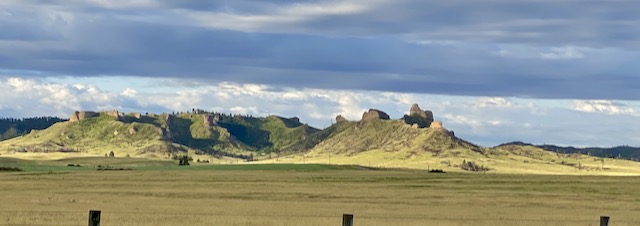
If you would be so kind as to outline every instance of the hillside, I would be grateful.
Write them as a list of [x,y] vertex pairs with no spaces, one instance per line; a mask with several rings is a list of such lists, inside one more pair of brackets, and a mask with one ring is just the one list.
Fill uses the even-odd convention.
[[139,157],[155,159],[172,159],[185,154],[197,159],[221,163],[252,161],[258,162],[352,164],[374,167],[388,167],[430,169],[439,169],[456,172],[524,173],[545,174],[591,174],[640,175],[640,163],[625,160],[595,157],[578,153],[557,153],[535,146],[522,143],[510,143],[491,148],[481,147],[457,137],[440,122],[435,120],[432,112],[413,105],[408,114],[399,119],[392,119],[385,112],[374,109],[364,112],[360,121],[349,121],[338,115],[334,124],[322,130],[311,127],[298,119],[275,116],[259,117],[226,114],[197,110],[167,114],[144,114],[135,113],[125,114],[117,111],[101,112],[74,112],[67,121],[57,123],[43,130],[34,130],[27,134],[0,143],[0,152],[3,156],[47,160],[73,157],[104,156],[112,152],[118,157]]
[[52,125],[58,122],[65,121],[63,119],[55,117],[35,117],[31,118],[16,119],[12,118],[0,118],[0,141],[9,139],[23,135],[30,132],[32,130],[41,130],[47,128]]
[[496,147],[509,145],[513,146],[514,145],[525,147],[528,146],[532,146],[549,151],[564,154],[580,154],[600,157],[611,158],[623,159],[636,161],[640,161],[640,148],[636,147],[626,146],[620,146],[608,148],[594,147],[579,148],[568,146],[570,147],[565,147],[561,146],[544,144],[545,145],[536,145],[528,143],[520,142],[511,142],[509,143],[502,144]]
[[324,135],[322,141],[308,152],[279,158],[274,162],[291,163],[309,163],[354,164],[373,167],[408,168],[429,169],[439,169],[456,172],[466,172],[470,171],[496,173],[549,174],[608,175],[640,175],[640,163],[624,160],[596,157],[579,154],[563,154],[552,152],[533,146],[507,145],[491,148],[480,147],[455,136],[453,131],[445,129],[441,122],[431,120],[422,127],[417,123],[410,124],[407,119],[413,122],[424,121],[424,117],[416,119],[414,113],[411,118],[406,115],[401,119],[395,120],[389,119],[385,113],[374,109],[363,114],[363,118],[359,121],[355,122],[339,120],[333,125],[322,132]]
[[43,130],[35,130],[28,134],[0,143],[0,151],[7,153],[53,153],[66,156],[71,154],[94,155],[104,155],[112,151],[118,156],[136,156],[154,158],[170,158],[178,154],[204,155],[217,158],[226,157],[245,159],[253,159],[255,155],[267,152],[292,152],[306,149],[305,147],[315,145],[305,142],[306,137],[320,130],[301,123],[295,118],[290,119],[274,116],[263,118],[205,112],[199,112],[172,114],[152,114],[142,115],[138,113],[126,114],[115,111],[109,112],[74,112],[69,121],[59,122]]
[[[351,122],[351,128],[322,142],[309,152],[280,158],[275,161],[281,163],[302,163],[355,164],[372,167],[394,168],[441,169],[448,172],[471,172],[535,174],[607,175],[640,175],[640,163],[627,160],[596,157],[579,154],[564,154],[552,152],[533,146],[507,145],[491,148],[482,148],[455,137],[451,132],[443,128],[413,128],[395,120],[371,122],[367,125],[360,125]],[[380,132],[371,133],[366,127],[378,127]]]

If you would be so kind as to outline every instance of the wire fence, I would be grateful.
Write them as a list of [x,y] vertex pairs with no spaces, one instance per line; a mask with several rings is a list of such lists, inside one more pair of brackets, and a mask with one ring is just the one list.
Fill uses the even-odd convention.
[[[276,214],[254,213],[215,213],[181,212],[152,212],[106,211],[101,213],[100,225],[187,225],[294,225],[298,226],[319,225],[325,226],[338,225],[343,225],[343,214],[330,215],[322,214]],[[360,215],[356,214],[353,220],[357,226],[380,226],[385,225],[402,226],[425,225],[458,225],[462,226],[471,225],[477,226],[490,225],[578,225],[582,226],[589,225],[597,226],[601,225],[598,216],[586,218],[570,219],[529,218],[495,217],[462,217],[449,216],[445,217],[433,216],[404,215],[400,216]],[[62,210],[56,211],[18,210],[0,210],[0,225],[25,226],[51,225],[80,226],[88,225],[88,212]],[[640,225],[640,219],[611,219],[611,225],[620,226],[635,226]]]

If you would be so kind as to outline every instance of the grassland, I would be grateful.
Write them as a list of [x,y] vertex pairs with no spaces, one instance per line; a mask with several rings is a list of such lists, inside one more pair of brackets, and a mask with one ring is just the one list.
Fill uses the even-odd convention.
[[444,150],[437,153],[431,152],[416,152],[409,148],[390,151],[382,149],[377,149],[348,154],[330,152],[323,149],[317,149],[310,152],[294,155],[284,156],[274,160],[259,161],[259,163],[273,162],[278,163],[305,163],[328,164],[355,164],[369,167],[388,168],[433,169],[442,169],[449,172],[464,172],[459,165],[464,161],[471,161],[491,169],[486,173],[511,174],[538,174],[561,175],[604,175],[627,176],[640,176],[640,163],[633,161],[619,159],[605,158],[574,154],[569,155],[550,152],[534,147],[520,147],[516,150],[506,150],[498,148],[486,149],[481,152],[473,152],[463,149],[456,149]]
[[[640,225],[640,195],[640,177],[563,176],[545,175],[519,175],[460,173],[431,174],[418,170],[374,170],[362,167],[350,166],[269,164],[265,165],[202,165],[178,168],[161,161],[151,161],[114,159],[112,163],[135,167],[135,171],[97,171],[86,168],[50,172],[34,169],[24,172],[0,173],[0,225],[85,225],[89,208],[103,210],[102,225],[340,225],[342,213],[354,213],[356,225],[376,226],[382,225],[598,225],[598,217],[605,214],[612,217],[612,225]],[[39,163],[43,165],[63,167],[69,161],[89,165],[98,163],[98,159],[71,159]],[[0,165],[13,164],[18,167],[34,163],[26,160],[2,159]]]

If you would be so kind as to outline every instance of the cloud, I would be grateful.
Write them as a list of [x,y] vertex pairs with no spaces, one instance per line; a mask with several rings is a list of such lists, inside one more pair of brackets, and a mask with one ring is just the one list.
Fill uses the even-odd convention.
[[481,97],[483,98],[478,98],[476,105],[480,107],[509,107],[513,106],[513,103],[508,98],[498,97]]
[[540,57],[544,59],[555,60],[577,59],[583,58],[586,56],[576,48],[574,47],[564,47],[562,48],[554,48],[549,52],[544,53],[540,53]]
[[137,92],[135,89],[128,88],[124,90],[120,95],[128,97],[135,97]]
[[193,19],[202,26],[218,29],[224,29],[244,31],[292,32],[304,30],[311,31],[298,26],[321,18],[359,14],[368,10],[376,1],[354,1],[350,2],[344,1],[326,1],[319,3],[297,3],[285,5],[274,6],[271,11],[258,13],[254,12],[212,12],[193,10],[185,10],[181,11],[185,17],[188,17]]
[[[0,71],[29,78],[117,76],[180,79],[201,86],[224,82],[304,88],[403,92],[454,95],[573,99],[605,99],[638,100],[640,95],[635,88],[640,85],[640,80],[635,73],[640,67],[634,60],[640,58],[637,29],[630,29],[640,18],[632,9],[640,4],[632,1],[584,4],[574,1],[526,1],[510,2],[486,0],[442,2],[408,0],[396,1],[260,1],[228,0],[211,2],[189,1],[147,0],[121,2],[96,0],[90,1],[2,1],[0,18]],[[558,4],[574,9],[570,12],[558,10]]]
[[592,112],[609,114],[614,115],[621,115],[625,114],[630,115],[635,115],[638,113],[635,109],[628,106],[624,104],[607,100],[580,100],[574,102],[574,108],[576,111],[587,112]]
[[0,81],[0,92],[1,100],[6,109],[12,109],[16,112],[26,116],[40,116],[53,114],[61,116],[65,115],[73,110],[81,109],[89,103],[97,105],[105,105],[113,101],[114,96],[106,92],[104,92],[92,86],[72,86],[68,85],[40,83],[34,80],[30,80],[13,77]]
[[[256,116],[279,115],[285,117],[299,117],[303,122],[322,129],[332,123],[335,116],[341,114],[351,120],[359,120],[363,112],[369,108],[376,108],[384,111],[397,120],[406,114],[412,103],[417,103],[424,109],[433,110],[435,119],[444,122],[445,128],[455,131],[456,136],[488,147],[515,140],[536,143],[547,143],[582,146],[609,146],[625,144],[633,145],[640,143],[640,138],[634,135],[640,133],[640,117],[634,107],[640,105],[637,101],[620,102],[609,100],[565,100],[561,101],[532,99],[492,97],[472,97],[410,93],[284,87],[259,84],[245,84],[224,82],[211,85],[175,87],[168,87],[166,80],[158,79],[158,84],[165,84],[150,90],[137,87],[129,88],[136,91],[133,96],[124,95],[121,88],[109,89],[95,85],[74,82],[69,84],[11,77],[0,79],[0,115],[7,117],[22,117],[52,115],[67,117],[74,110],[109,110],[116,109],[127,112],[167,112],[190,111],[193,107],[221,112]],[[139,82],[133,81],[128,84],[135,84]]]

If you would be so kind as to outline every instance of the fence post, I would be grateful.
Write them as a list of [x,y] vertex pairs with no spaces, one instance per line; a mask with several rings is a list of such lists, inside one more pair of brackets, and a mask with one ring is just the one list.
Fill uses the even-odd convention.
[[353,216],[354,218],[353,214],[343,214],[343,221],[342,226],[353,226]]
[[600,219],[600,226],[608,226],[609,224],[610,217],[608,216],[601,216]]
[[99,210],[90,210],[89,213],[89,217],[88,226],[100,226],[100,219],[101,211]]

